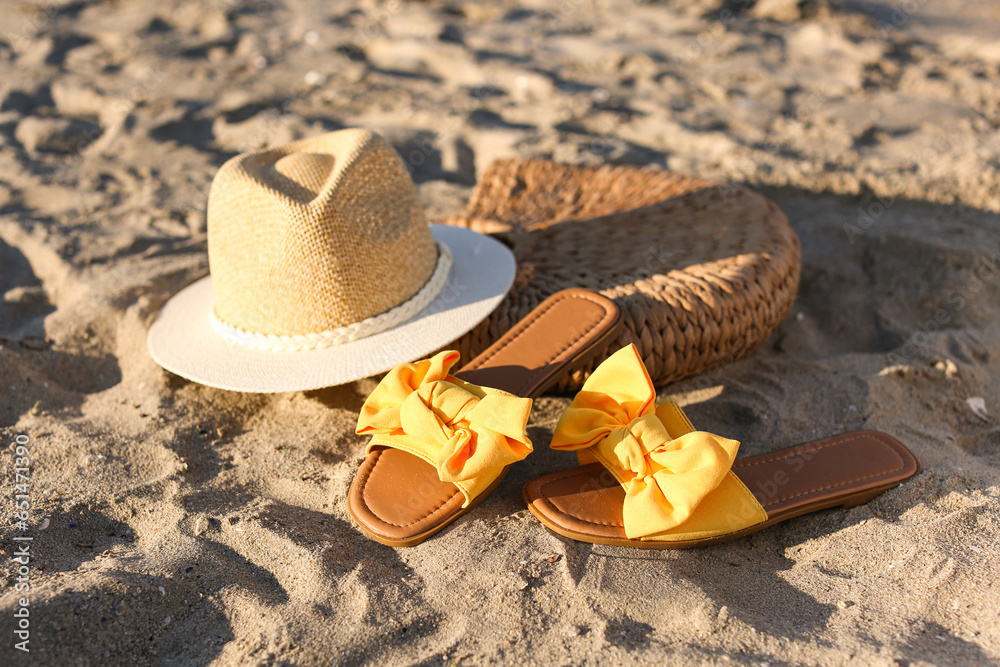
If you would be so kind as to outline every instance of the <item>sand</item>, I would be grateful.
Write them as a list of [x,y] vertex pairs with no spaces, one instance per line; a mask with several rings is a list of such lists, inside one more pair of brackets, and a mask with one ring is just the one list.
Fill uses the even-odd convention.
[[[3,2],[0,7],[0,474],[5,514],[0,539],[0,663],[47,664],[591,664],[987,664],[1000,658],[1000,45],[1000,12],[990,0],[882,3],[859,0],[636,3],[607,1],[361,3],[161,0],[154,2]],[[698,427],[741,440],[743,454],[755,454],[854,428],[879,428],[906,443],[923,463],[924,473],[864,506],[810,515],[718,547],[678,552],[643,552],[563,541],[543,530],[522,505],[521,486],[533,476],[574,463],[546,446],[567,396],[539,398],[529,431],[538,448],[480,507],[439,536],[413,549],[393,550],[366,539],[351,524],[344,497],[365,445],[352,428],[373,380],[313,392],[260,396],[213,390],[164,373],[146,353],[145,330],[168,296],[207,271],[205,201],[214,170],[238,152],[356,124],[383,131],[409,163],[432,218],[460,212],[477,177],[494,158],[541,156],[569,162],[647,164],[752,186],[780,204],[803,241],[801,292],[790,316],[760,350],[745,360],[660,389],[661,396],[677,394]],[[16,536],[30,536],[30,655],[14,649],[19,600]],[[23,532],[12,524],[17,436],[31,455],[31,525]]]

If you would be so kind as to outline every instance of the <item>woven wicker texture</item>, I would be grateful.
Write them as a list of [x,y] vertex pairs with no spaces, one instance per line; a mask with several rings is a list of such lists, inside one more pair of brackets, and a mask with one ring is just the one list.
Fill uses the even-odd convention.
[[592,289],[614,299],[624,313],[623,332],[586,367],[562,380],[556,389],[577,390],[596,365],[610,353],[631,342],[637,346],[655,384],[662,385],[744,357],[760,345],[788,313],[795,298],[801,266],[799,242],[782,212],[771,201],[749,190],[733,186],[722,186],[657,169],[625,166],[577,167],[541,160],[501,160],[491,165],[479,182],[464,213],[446,223],[499,234],[513,248],[519,269],[512,290],[493,314],[455,344],[466,360],[476,356],[546,297],[563,288],[578,286]]
[[399,156],[385,140],[368,130],[348,129],[296,142],[286,146],[239,155],[224,164],[213,181],[208,204],[209,252],[216,316],[228,326],[258,334],[284,336],[311,335],[355,324],[387,312],[411,298],[428,282],[438,264],[438,251],[419,202],[418,194]]

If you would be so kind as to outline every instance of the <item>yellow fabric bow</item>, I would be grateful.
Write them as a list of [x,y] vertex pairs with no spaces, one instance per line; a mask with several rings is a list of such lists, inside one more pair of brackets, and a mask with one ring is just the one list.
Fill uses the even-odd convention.
[[680,408],[671,400],[655,405],[655,389],[634,345],[630,345],[611,356],[594,371],[562,416],[556,428],[551,445],[554,449],[576,451],[582,464],[597,460],[613,473],[626,492],[623,510],[625,533],[630,539],[683,540],[730,533],[766,520],[767,514],[754,497],[730,470],[739,446],[738,442],[694,429]]
[[531,399],[518,397],[500,390],[472,385],[448,374],[461,355],[455,351],[444,351],[427,360],[398,365],[387,374],[363,404],[356,433],[373,435],[367,451],[376,446],[387,446],[407,451],[435,466],[440,480],[455,483],[465,496],[464,507],[495,480],[507,465],[525,458],[532,450],[532,444],[525,431],[532,404]]

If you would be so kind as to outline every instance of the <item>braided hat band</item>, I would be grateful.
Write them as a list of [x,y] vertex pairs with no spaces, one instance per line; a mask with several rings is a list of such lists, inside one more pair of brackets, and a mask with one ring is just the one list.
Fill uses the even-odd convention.
[[438,242],[438,263],[428,282],[410,299],[378,315],[338,328],[314,333],[290,335],[264,334],[245,330],[223,322],[213,310],[211,317],[212,329],[227,341],[254,349],[276,352],[292,352],[325,349],[364,338],[390,329],[409,320],[428,306],[438,297],[446,283],[453,264],[453,258],[445,243]]

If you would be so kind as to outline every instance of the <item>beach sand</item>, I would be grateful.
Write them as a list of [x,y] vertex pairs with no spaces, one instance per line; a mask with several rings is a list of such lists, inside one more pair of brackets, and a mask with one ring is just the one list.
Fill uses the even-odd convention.
[[[0,661],[4,664],[484,664],[985,664],[1000,660],[1000,45],[1000,11],[990,0],[883,3],[862,0],[650,3],[584,1],[361,3],[239,1],[37,2],[1,0],[0,18],[0,490],[5,514],[0,534]],[[925,468],[919,476],[865,505],[813,514],[721,546],[685,551],[645,551],[567,542],[545,531],[524,507],[520,488],[534,476],[574,464],[574,457],[546,447],[567,395],[539,398],[529,428],[537,449],[476,510],[419,547],[397,551],[366,539],[351,523],[344,498],[366,442],[354,434],[356,415],[374,380],[305,393],[251,396],[199,386],[160,370],[146,351],[146,330],[165,299],[207,271],[205,203],[214,171],[230,155],[347,126],[367,126],[384,133],[407,160],[432,219],[461,212],[477,177],[494,158],[539,156],[569,162],[647,164],[754,187],[779,204],[803,241],[800,294],[788,319],[758,351],[741,361],[659,389],[677,395],[697,427],[740,440],[746,456],[861,427],[883,430],[910,446]],[[30,656],[14,650],[18,592],[15,536],[30,536]],[[23,533],[11,524],[17,435],[30,450],[32,526]]]

